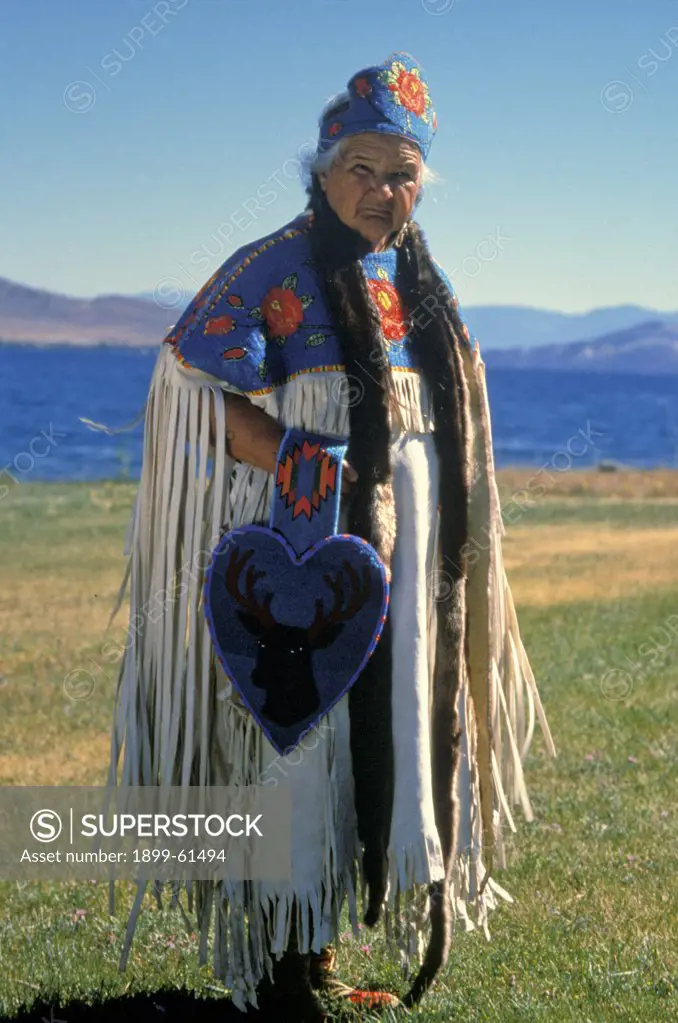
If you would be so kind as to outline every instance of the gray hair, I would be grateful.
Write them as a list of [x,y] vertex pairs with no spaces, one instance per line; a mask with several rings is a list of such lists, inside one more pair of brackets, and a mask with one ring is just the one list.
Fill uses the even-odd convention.
[[[348,138],[339,140],[327,149],[322,151],[318,146],[315,152],[305,158],[302,174],[306,188],[310,187],[313,176],[321,172],[328,172],[343,152]],[[350,95],[346,90],[332,97],[324,107],[319,120],[320,126],[333,110],[350,101]],[[422,174],[421,185],[438,182],[439,178],[435,171],[428,167],[424,159],[420,156]]]

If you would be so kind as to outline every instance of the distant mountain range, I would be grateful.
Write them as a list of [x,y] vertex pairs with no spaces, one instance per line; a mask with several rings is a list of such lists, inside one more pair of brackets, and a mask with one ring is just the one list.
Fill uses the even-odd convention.
[[522,306],[461,306],[470,330],[478,338],[482,351],[513,348],[530,348],[549,345],[560,345],[579,340],[598,337],[656,321],[678,324],[678,312],[665,312],[634,305],[599,308],[583,314],[570,314]]
[[[508,348],[517,346],[529,348],[536,346],[567,343],[574,339],[594,337],[635,326],[647,322],[659,320],[678,323],[678,311],[667,313],[635,305],[625,305],[601,308],[582,314],[569,314],[524,306],[497,305],[493,306],[462,306],[463,315],[471,331],[478,338],[483,351]],[[136,296],[154,302],[154,294],[146,292]]]
[[534,369],[645,374],[678,374],[678,323],[656,320],[587,340],[529,348],[519,347],[483,351],[483,358],[488,368]]
[[[585,314],[568,314],[522,306],[468,306],[463,311],[471,332],[478,337],[487,367],[535,368],[619,372],[678,373],[678,312],[666,313],[639,306],[626,305],[597,309]],[[146,293],[133,296],[107,295],[89,299],[73,298],[0,279],[0,341],[29,344],[47,344],[156,346],[181,313],[181,309],[163,309]]]
[[21,343],[90,345],[109,344],[142,346],[158,344],[177,317],[176,313],[141,298],[116,295],[101,296],[91,299],[73,298],[18,284],[0,277],[0,340]]

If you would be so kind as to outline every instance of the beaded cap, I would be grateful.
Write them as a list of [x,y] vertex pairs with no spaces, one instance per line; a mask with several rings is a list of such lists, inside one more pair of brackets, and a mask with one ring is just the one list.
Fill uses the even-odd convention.
[[405,138],[417,144],[426,160],[437,126],[437,119],[423,70],[416,60],[407,53],[395,52],[382,65],[370,67],[356,73],[349,81],[347,87],[349,98],[345,105],[335,109],[321,123],[319,145],[320,151],[325,151],[342,138],[365,132],[387,133]]

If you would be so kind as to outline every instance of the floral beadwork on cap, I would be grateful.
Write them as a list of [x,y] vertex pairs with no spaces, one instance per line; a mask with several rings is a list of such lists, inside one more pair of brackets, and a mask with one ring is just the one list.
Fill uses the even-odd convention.
[[416,67],[409,71],[401,61],[393,61],[389,69],[380,73],[379,78],[387,84],[396,101],[409,112],[429,123],[429,110],[432,106],[427,83],[421,78],[420,69]]
[[354,83],[354,87],[358,95],[362,97],[368,96],[372,90],[372,87],[367,77],[363,76],[356,79]]
[[347,100],[328,109],[321,122],[320,149],[326,149],[342,139],[363,132],[374,132],[396,135],[414,142],[426,160],[437,125],[437,120],[423,70],[414,58],[406,53],[396,52],[381,64],[359,70],[347,83]]

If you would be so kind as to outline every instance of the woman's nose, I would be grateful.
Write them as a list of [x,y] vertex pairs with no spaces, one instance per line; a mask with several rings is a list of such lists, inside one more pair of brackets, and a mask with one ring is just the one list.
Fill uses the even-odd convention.
[[381,182],[377,181],[376,184],[377,191],[386,199],[393,199],[393,190],[391,182],[387,179],[383,179]]

